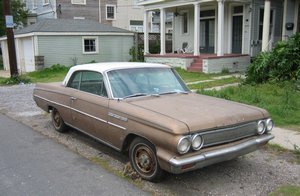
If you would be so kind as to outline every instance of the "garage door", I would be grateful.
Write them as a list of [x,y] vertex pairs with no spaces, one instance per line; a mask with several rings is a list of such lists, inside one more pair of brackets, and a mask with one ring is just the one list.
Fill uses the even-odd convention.
[[33,43],[31,38],[25,38],[27,39],[23,39],[23,46],[24,54],[23,52],[24,56],[22,57],[24,57],[25,69],[26,72],[30,72],[35,71],[34,56],[33,47]]

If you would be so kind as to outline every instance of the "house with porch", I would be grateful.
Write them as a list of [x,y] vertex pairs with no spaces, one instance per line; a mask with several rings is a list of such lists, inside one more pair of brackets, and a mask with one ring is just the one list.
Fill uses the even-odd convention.
[[103,24],[108,24],[120,28],[132,31],[143,32],[143,7],[137,5],[137,0],[70,0],[23,0],[26,6],[29,11],[28,24],[33,24],[40,20],[49,18],[58,19],[84,19],[96,21]]
[[[245,70],[250,63],[250,58],[262,51],[267,51],[271,49],[277,41],[283,40],[295,33],[299,31],[299,0],[199,0],[140,0],[139,5],[144,5],[144,23],[147,24],[148,16],[152,11],[160,11],[160,31],[161,35],[160,40],[161,43],[160,54],[149,54],[149,43],[148,38],[149,26],[144,26],[144,53],[146,62],[155,62],[164,63],[179,67],[193,71],[202,71],[206,73],[219,72],[224,69],[226,69],[232,72]],[[165,44],[165,21],[167,12],[173,12],[173,53],[166,53]]]

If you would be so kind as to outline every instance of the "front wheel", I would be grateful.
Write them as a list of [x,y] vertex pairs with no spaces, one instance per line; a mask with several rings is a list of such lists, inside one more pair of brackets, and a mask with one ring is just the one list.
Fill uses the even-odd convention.
[[51,116],[53,125],[56,131],[57,131],[62,133],[67,131],[67,127],[62,118],[60,114],[57,109],[53,108],[51,112]]
[[164,171],[161,169],[157,160],[156,153],[154,146],[148,141],[142,138],[135,138],[131,144],[130,146],[129,153],[130,162],[132,167],[141,177],[142,178],[149,181],[156,182],[160,180],[162,178]]

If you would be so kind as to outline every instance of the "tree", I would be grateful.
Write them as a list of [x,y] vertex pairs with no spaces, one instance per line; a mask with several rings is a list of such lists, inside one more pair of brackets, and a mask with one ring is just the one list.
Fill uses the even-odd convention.
[[[28,15],[28,11],[29,10],[25,9],[25,4],[19,0],[11,0],[11,13],[12,13],[15,25],[15,28],[20,27],[18,26],[26,25],[26,20]],[[6,34],[5,31],[5,17],[3,13],[3,0],[0,0],[0,36],[2,36]]]

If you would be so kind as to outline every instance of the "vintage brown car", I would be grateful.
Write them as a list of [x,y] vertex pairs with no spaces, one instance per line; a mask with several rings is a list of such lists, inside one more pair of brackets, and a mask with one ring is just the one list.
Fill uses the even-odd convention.
[[51,114],[54,127],[58,132],[64,132],[68,127],[72,127],[119,151],[129,152],[129,159],[134,170],[144,179],[157,182],[165,171],[177,174],[197,169],[219,162],[232,159],[256,150],[274,137],[270,133],[274,124],[266,110],[255,107],[230,101],[197,94],[190,91],[173,68],[160,64],[138,63],[97,63],[75,66],[71,68],[62,83],[37,84],[33,92],[34,99],[38,106]]

